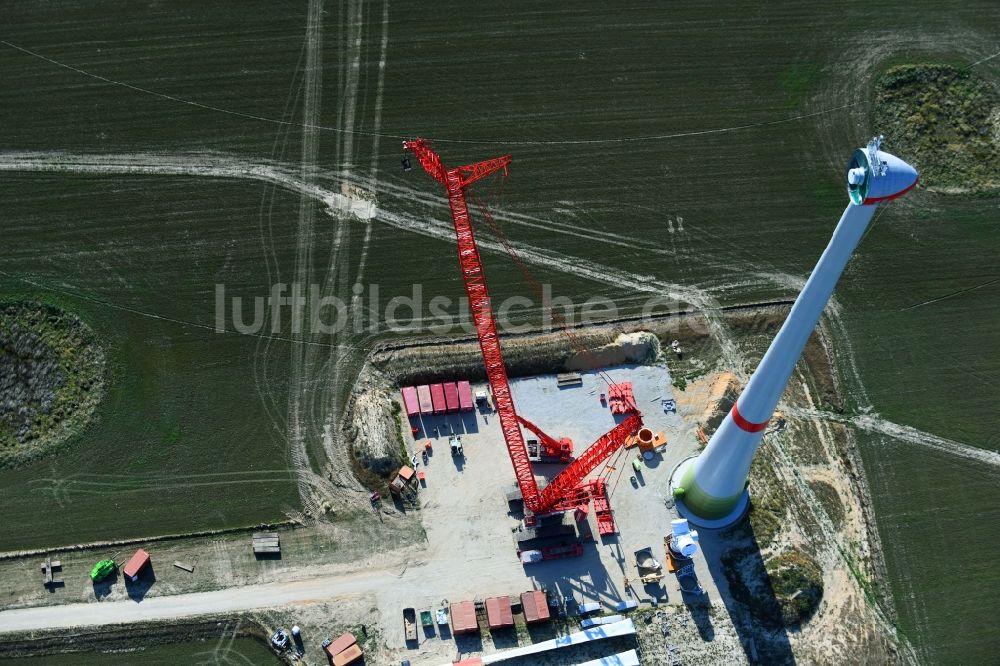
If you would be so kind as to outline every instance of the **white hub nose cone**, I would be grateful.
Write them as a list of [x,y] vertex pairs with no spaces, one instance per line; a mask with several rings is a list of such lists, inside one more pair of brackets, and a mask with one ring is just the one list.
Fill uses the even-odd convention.
[[848,175],[848,182],[852,185],[858,185],[862,183],[864,179],[865,171],[864,167],[858,167],[849,170]]

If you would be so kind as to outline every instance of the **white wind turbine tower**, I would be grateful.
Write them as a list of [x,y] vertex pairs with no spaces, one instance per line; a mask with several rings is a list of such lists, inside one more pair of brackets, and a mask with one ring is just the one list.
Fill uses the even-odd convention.
[[759,364],[746,387],[701,454],[682,461],[672,473],[670,483],[680,513],[696,525],[708,528],[724,527],[740,519],[748,505],[748,476],[753,456],[799,357],[852,253],[868,227],[878,204],[897,198],[914,188],[918,177],[916,170],[904,161],[879,149],[883,136],[878,136],[863,149],[855,151],[847,168],[846,183],[850,200],[830,240],[783,325]]

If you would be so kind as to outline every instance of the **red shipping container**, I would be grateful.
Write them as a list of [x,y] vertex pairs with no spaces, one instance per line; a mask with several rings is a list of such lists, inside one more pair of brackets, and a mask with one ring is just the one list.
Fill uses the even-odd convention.
[[142,549],[138,549],[132,557],[126,564],[123,569],[123,573],[126,578],[133,581],[137,580],[138,575],[141,571],[148,563],[150,558],[148,553]]
[[452,382],[448,382],[444,384],[444,391],[446,403],[446,408],[448,412],[458,411],[460,407],[459,395],[456,383]]
[[430,388],[433,406],[433,413],[436,414],[445,413],[447,409],[443,384],[439,383],[431,384]]
[[363,652],[359,646],[355,643],[343,651],[333,657],[333,666],[346,666],[355,662],[363,656]]
[[550,613],[545,594],[538,590],[527,592],[521,594],[521,600],[526,622],[530,624],[545,622],[550,619]]
[[500,597],[486,598],[485,603],[490,630],[508,627],[512,627],[514,624],[510,600],[507,596]]
[[342,635],[325,648],[325,650],[329,658],[332,658],[344,651],[356,643],[356,639],[354,635],[348,632]]
[[403,387],[401,391],[405,409],[408,417],[419,416],[420,410],[416,387]]
[[472,601],[464,601],[450,604],[450,615],[453,635],[458,635],[479,632],[478,623],[476,618],[475,607]]
[[457,387],[459,399],[459,403],[461,411],[470,411],[474,409],[473,399],[470,382],[465,380],[457,382]]
[[420,413],[425,415],[432,414],[433,412],[431,389],[428,385],[419,385],[417,389]]

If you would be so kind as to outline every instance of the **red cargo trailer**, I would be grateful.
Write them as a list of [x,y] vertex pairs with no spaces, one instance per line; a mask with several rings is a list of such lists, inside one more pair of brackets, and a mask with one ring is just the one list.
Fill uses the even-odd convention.
[[446,408],[448,412],[454,412],[459,410],[460,406],[459,395],[457,386],[455,382],[448,382],[444,384],[444,391],[446,403]]
[[408,417],[414,417],[419,415],[420,410],[416,387],[405,387],[401,389],[402,397],[405,409]]
[[427,415],[434,413],[432,402],[431,388],[427,385],[421,385],[417,387],[417,390],[420,414]]
[[445,413],[447,409],[443,384],[439,383],[431,384],[430,388],[433,406],[433,413],[436,414]]
[[457,382],[460,411],[470,411],[474,409],[473,399],[470,382],[465,380]]

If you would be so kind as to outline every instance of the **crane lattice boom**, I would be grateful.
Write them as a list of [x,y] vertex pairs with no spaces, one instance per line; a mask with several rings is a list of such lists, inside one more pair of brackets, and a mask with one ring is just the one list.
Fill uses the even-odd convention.
[[468,298],[470,309],[506,445],[526,507],[537,512],[539,493],[514,407],[482,264],[471,224],[464,187],[498,170],[507,168],[511,160],[510,155],[466,167],[446,169],[438,156],[424,140],[403,143],[405,148],[413,151],[424,169],[446,188],[457,238],[460,267]]
[[[623,445],[628,437],[636,432],[642,424],[639,412],[632,412],[618,425],[600,438],[550,482],[543,492],[539,492],[521,430],[521,421],[515,410],[481,260],[473,231],[464,188],[502,169],[506,173],[511,160],[509,155],[465,166],[447,168],[425,139],[403,142],[404,149],[412,151],[425,171],[446,189],[457,239],[460,268],[489,383],[492,391],[504,438],[526,509],[536,514],[556,509],[562,500],[574,492],[586,476]],[[533,431],[548,439],[552,439],[535,427]]]
[[562,500],[576,489],[590,473],[623,446],[628,437],[636,433],[643,426],[639,412],[632,412],[620,423],[603,435],[569,465],[560,472],[543,490],[539,502],[539,513],[550,511],[558,506]]

